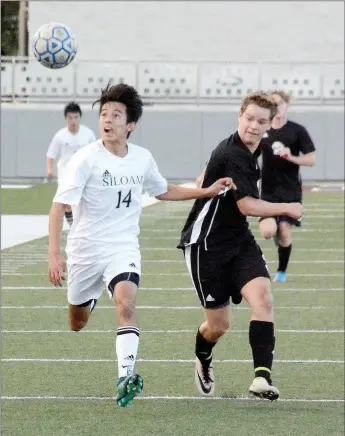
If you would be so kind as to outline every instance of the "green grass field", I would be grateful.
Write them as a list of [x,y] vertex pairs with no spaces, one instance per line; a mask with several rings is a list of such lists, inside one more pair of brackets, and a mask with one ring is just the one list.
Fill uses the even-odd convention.
[[[143,209],[141,240],[143,260],[143,276],[138,297],[138,320],[142,332],[136,369],[144,377],[144,392],[129,409],[118,409],[114,400],[117,369],[115,350],[116,327],[114,314],[108,297],[104,294],[84,331],[77,333],[68,331],[65,289],[52,289],[47,278],[47,237],[2,251],[2,436],[104,436],[112,434],[134,436],[201,436],[253,435],[301,436],[344,435],[344,193],[306,193],[304,226],[294,232],[293,252],[288,284],[273,286],[275,303],[277,343],[273,376],[281,393],[281,400],[273,403],[247,399],[247,389],[253,378],[250,348],[248,342],[248,321],[250,313],[245,304],[233,309],[231,330],[215,348],[216,396],[212,399],[204,399],[198,395],[194,383],[194,340],[197,328],[204,318],[203,312],[195,295],[180,251],[175,249],[181,227],[192,203],[162,203]],[[2,214],[21,214],[48,213],[54,186],[43,185],[26,190],[2,190]],[[276,249],[272,242],[259,240],[273,273],[276,267]],[[252,230],[258,235],[257,221],[252,220]]]

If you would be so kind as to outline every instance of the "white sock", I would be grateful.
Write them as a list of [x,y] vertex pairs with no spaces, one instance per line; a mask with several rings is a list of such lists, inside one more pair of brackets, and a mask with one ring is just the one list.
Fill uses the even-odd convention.
[[132,326],[128,326],[124,327],[119,327],[117,331],[116,346],[116,351],[118,362],[118,373],[119,377],[125,377],[133,373],[137,353],[139,344],[139,328]]

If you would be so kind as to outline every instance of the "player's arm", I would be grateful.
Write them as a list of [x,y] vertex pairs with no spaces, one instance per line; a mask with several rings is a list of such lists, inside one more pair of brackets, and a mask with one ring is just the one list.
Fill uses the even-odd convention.
[[229,189],[233,190],[237,189],[231,178],[221,178],[208,188],[188,188],[172,184],[168,184],[166,193],[156,196],[156,198],[160,200],[173,201],[180,201],[196,199],[203,198],[212,198]]
[[90,173],[91,167],[84,153],[76,153],[67,164],[63,179],[60,182],[52,204],[49,216],[49,250],[48,254],[49,272],[49,280],[56,286],[62,286],[62,281],[65,277],[65,262],[61,254],[61,236],[63,225],[63,219],[66,205],[75,206],[79,204],[85,185]]
[[48,262],[49,266],[48,269],[49,279],[51,283],[55,286],[62,286],[62,281],[65,280],[65,271],[66,269],[65,262],[61,255],[60,248],[61,244],[60,241],[63,225],[63,221],[65,210],[65,204],[56,202],[53,202],[50,212],[49,217],[49,241]]
[[283,148],[280,153],[280,157],[281,157],[296,165],[301,166],[307,166],[311,167],[315,165],[315,147],[313,141],[310,136],[307,130],[302,126],[300,126],[298,132],[298,137],[299,149],[301,154],[299,156],[295,156],[291,155],[291,152],[289,148]]
[[200,175],[196,178],[196,187],[199,188],[202,186],[203,180],[205,175],[206,169],[203,169],[203,170]]
[[228,164],[227,173],[232,176],[237,189],[233,194],[237,203],[238,209],[244,216],[263,217],[267,217],[283,215],[289,216],[295,219],[299,219],[302,214],[302,207],[300,203],[272,203],[259,199],[259,193],[256,181],[256,174],[249,164],[245,161],[234,162],[233,160],[229,160]]
[[311,167],[315,165],[315,152],[311,152],[303,155],[297,156],[292,155],[290,149],[286,147],[284,147],[280,153],[280,157],[292,163],[299,166],[309,166]]
[[61,149],[61,143],[59,139],[58,133],[56,133],[53,138],[49,146],[48,150],[46,154],[47,160],[47,175],[48,179],[50,179],[54,177],[54,162],[58,157],[60,153]]
[[275,216],[288,216],[294,219],[299,219],[302,215],[302,205],[299,203],[271,203],[263,200],[248,196],[246,196],[237,201],[238,208],[243,215],[248,216],[265,218]]

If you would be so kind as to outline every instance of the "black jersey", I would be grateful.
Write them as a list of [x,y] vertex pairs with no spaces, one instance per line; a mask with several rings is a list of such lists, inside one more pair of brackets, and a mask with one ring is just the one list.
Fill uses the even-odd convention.
[[311,138],[306,129],[302,125],[288,120],[285,125],[279,129],[269,129],[260,144],[262,152],[262,168],[261,199],[272,202],[300,202],[302,199],[302,183],[300,173],[300,166],[279,157],[279,152],[282,147],[289,147],[293,156],[297,156],[315,151],[315,147]]
[[237,205],[237,201],[247,196],[259,198],[258,182],[260,177],[260,171],[257,160],[259,149],[254,154],[243,144],[237,132],[221,142],[213,151],[207,165],[202,187],[208,187],[220,178],[225,177],[231,177],[237,187],[237,191],[227,191],[211,199],[205,198],[196,200],[184,226],[178,248],[193,244],[204,244],[205,250],[217,250],[224,249],[224,246],[231,250],[231,246],[238,248],[238,243],[254,239],[245,216],[240,211]]

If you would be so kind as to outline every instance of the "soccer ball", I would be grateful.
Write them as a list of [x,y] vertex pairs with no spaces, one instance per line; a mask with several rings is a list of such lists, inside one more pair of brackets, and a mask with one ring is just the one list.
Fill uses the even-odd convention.
[[51,69],[59,69],[65,67],[70,64],[75,57],[77,51],[75,39],[68,27],[59,23],[50,23],[42,26],[37,30],[33,38],[32,43],[33,52],[37,60],[44,66]]

